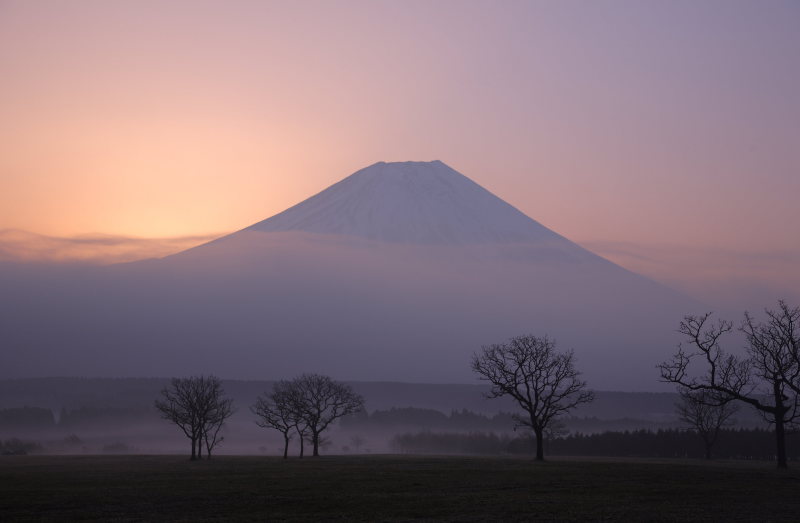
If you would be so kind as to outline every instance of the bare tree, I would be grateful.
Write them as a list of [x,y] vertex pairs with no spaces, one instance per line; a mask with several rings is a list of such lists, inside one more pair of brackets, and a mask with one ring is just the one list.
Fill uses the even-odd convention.
[[211,459],[213,449],[225,440],[221,433],[226,420],[235,412],[232,398],[225,398],[220,379],[213,376],[206,378],[199,400],[202,438],[206,448],[207,459]]
[[321,435],[336,419],[362,409],[364,402],[362,397],[353,391],[350,386],[336,381],[327,376],[316,374],[304,374],[292,381],[293,400],[293,407],[301,420],[305,423],[305,428],[313,446],[313,456],[319,456],[319,450],[321,442]]
[[558,353],[555,349],[555,342],[546,336],[540,337],[526,335],[509,339],[507,343],[484,346],[479,354],[475,354],[472,359],[472,368],[482,379],[491,383],[491,390],[487,397],[511,396],[525,412],[525,415],[513,415],[518,425],[528,427],[535,433],[537,445],[536,460],[544,460],[543,442],[546,430],[559,416],[583,403],[591,402],[594,398],[593,392],[586,390],[586,382],[579,379],[580,373],[575,369],[573,352]]
[[305,443],[308,439],[308,435],[309,431],[307,422],[302,418],[300,418],[298,423],[295,427],[295,430],[298,436],[300,446],[299,453],[299,458],[304,458],[304,453]]
[[191,442],[191,460],[197,459],[197,451],[200,447],[199,443],[200,435],[200,422],[195,405],[195,392],[196,384],[192,378],[185,379],[177,378],[172,378],[170,387],[166,387],[161,391],[162,399],[155,401],[155,407],[161,414],[162,418],[166,419],[177,425]]
[[738,411],[738,406],[725,396],[706,391],[693,391],[683,388],[679,389],[680,400],[676,407],[680,420],[685,423],[700,436],[704,444],[705,458],[710,460],[712,456],[712,449],[722,428],[731,425],[733,421],[731,417]]
[[[334,443],[331,437],[326,435],[320,434],[318,440],[318,446],[320,450],[328,450]],[[307,442],[313,445],[313,437],[307,437]]]
[[709,321],[711,312],[700,316],[689,315],[680,323],[679,332],[686,336],[690,349],[681,344],[671,360],[658,365],[663,381],[674,383],[691,392],[708,392],[723,401],[737,400],[756,408],[768,422],[775,425],[777,464],[778,468],[787,468],[785,440],[786,427],[800,415],[800,397],[791,378],[798,376],[797,361],[784,344],[762,343],[747,331],[752,326],[757,326],[747,314],[742,328],[748,339],[746,358],[728,354],[721,348],[720,339],[734,328],[730,321],[721,320],[714,324]]
[[261,427],[274,429],[280,432],[284,439],[284,450],[283,455],[284,459],[288,459],[288,447],[294,431],[299,431],[302,445],[303,436],[302,431],[297,430],[298,423],[302,423],[294,406],[292,394],[292,384],[287,381],[281,381],[274,384],[272,392],[267,395],[257,397],[256,403],[251,407],[251,411],[257,416],[256,424]]
[[154,405],[162,417],[177,425],[191,442],[191,460],[201,458],[204,443],[209,459],[212,449],[222,441],[220,431],[228,417],[234,413],[232,399],[225,398],[220,379],[212,375],[183,378],[172,378],[170,385],[161,391],[162,399],[156,400]]
[[302,392],[298,386],[297,379],[291,381],[290,395],[290,400],[296,416],[296,422],[294,427],[298,437],[300,447],[299,452],[299,457],[303,459],[305,450],[305,444],[309,439],[310,433],[308,417],[303,416],[304,405]]
[[745,335],[749,344],[758,354],[779,354],[791,363],[778,366],[782,378],[788,387],[796,393],[800,393],[800,307],[790,307],[784,300],[779,300],[777,309],[764,309],[767,317],[766,322],[759,322],[747,312],[743,313],[745,317],[741,329]]

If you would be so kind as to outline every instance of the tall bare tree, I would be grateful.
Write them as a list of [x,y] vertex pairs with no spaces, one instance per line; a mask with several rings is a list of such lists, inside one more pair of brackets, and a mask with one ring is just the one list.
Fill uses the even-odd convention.
[[220,431],[226,419],[234,413],[232,400],[224,397],[224,391],[218,377],[213,376],[195,376],[187,378],[172,378],[170,385],[161,391],[162,398],[155,401],[155,406],[163,418],[177,425],[191,442],[191,460],[202,458],[203,444],[210,459],[212,449],[222,441]]
[[575,369],[573,352],[557,353],[555,347],[555,341],[546,336],[540,337],[527,335],[511,338],[507,343],[485,346],[472,359],[472,370],[492,385],[487,397],[511,396],[525,412],[525,416],[517,414],[513,417],[518,425],[529,427],[536,436],[536,460],[544,460],[543,442],[546,430],[558,417],[581,404],[591,402],[594,398],[593,392],[587,390],[585,381],[579,379],[580,373]]
[[719,435],[721,429],[732,424],[732,417],[738,410],[738,406],[725,396],[706,391],[693,391],[683,388],[679,388],[680,401],[675,405],[680,419],[700,436],[704,444],[705,458],[710,460],[712,456],[712,449]]
[[798,362],[784,344],[763,342],[747,332],[751,322],[753,327],[757,326],[747,314],[742,328],[748,340],[745,358],[726,353],[721,346],[721,338],[733,330],[733,323],[721,319],[714,325],[710,320],[711,312],[699,316],[689,315],[680,323],[679,332],[687,338],[688,347],[681,343],[672,359],[658,365],[663,381],[674,383],[688,391],[700,393],[706,392],[723,401],[740,401],[757,409],[767,421],[775,426],[777,467],[788,468],[785,441],[786,427],[800,415],[800,395],[797,391],[796,379]]
[[350,386],[336,381],[327,376],[316,374],[304,374],[293,380],[292,387],[293,407],[307,428],[313,447],[313,456],[319,456],[319,451],[322,433],[330,426],[332,422],[341,417],[363,409],[364,401],[360,395],[354,392]]

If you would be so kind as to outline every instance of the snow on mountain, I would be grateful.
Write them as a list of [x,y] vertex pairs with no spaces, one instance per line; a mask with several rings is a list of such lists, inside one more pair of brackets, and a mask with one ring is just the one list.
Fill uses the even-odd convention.
[[440,161],[418,162],[376,163],[355,173],[286,211],[253,225],[248,229],[265,232],[296,231],[357,236],[380,241],[419,244],[471,244],[553,240],[564,239]]

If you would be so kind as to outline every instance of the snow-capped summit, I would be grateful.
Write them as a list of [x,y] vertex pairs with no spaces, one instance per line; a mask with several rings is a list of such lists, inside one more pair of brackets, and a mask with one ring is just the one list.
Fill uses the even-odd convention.
[[430,162],[380,162],[360,170],[317,194],[277,215],[251,226],[250,230],[269,232],[290,231],[356,236],[379,241],[420,244],[469,244],[521,242],[564,239],[439,160]]

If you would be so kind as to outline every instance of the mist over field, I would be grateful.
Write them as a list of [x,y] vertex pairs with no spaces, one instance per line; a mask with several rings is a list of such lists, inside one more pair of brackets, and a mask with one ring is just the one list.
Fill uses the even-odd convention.
[[[30,454],[187,454],[188,440],[172,423],[160,417],[153,404],[169,379],[43,378],[39,379],[0,380],[0,443],[15,438],[35,445],[26,449]],[[529,453],[532,448],[530,432],[516,429],[512,415],[519,407],[509,398],[490,400],[485,397],[488,387],[484,385],[447,385],[371,382],[350,382],[351,387],[365,398],[365,410],[343,418],[325,434],[322,455],[340,455],[401,453],[414,452],[407,438],[429,433],[445,439],[439,448],[417,447],[417,451],[460,454],[482,453]],[[598,392],[595,401],[576,410],[563,419],[563,429],[571,433],[598,434],[609,431],[674,430],[684,427],[674,411],[677,395],[673,393],[644,393]],[[258,396],[271,390],[274,382],[224,380],[225,395],[233,399],[235,412],[223,429],[224,440],[214,452],[219,455],[241,454],[275,456],[282,453],[282,438],[277,431],[258,427],[250,407]],[[746,411],[737,415],[736,426],[749,428],[766,426],[755,412]],[[290,456],[296,456],[300,447],[294,436],[290,445]],[[700,447],[694,438],[688,438],[688,449],[695,451]],[[471,444],[454,441],[457,437],[478,439]]]

